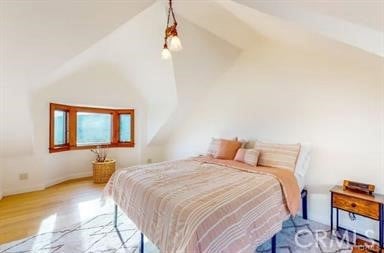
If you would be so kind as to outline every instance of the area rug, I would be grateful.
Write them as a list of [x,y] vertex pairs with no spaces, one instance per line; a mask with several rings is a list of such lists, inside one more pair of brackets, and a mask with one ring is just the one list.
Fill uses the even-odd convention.
[[[113,226],[113,213],[107,213],[98,215],[88,221],[77,224],[67,228],[39,234],[6,244],[0,245],[0,253],[26,253],[30,252],[37,253],[130,253],[138,252],[138,246],[140,238],[140,234],[133,223],[124,215],[119,214],[118,225],[118,233]],[[286,253],[303,252],[327,252],[331,253],[342,252],[351,252],[351,245],[338,240],[334,236],[330,237],[329,227],[312,221],[303,220],[300,216],[295,218],[287,220],[283,226],[283,230],[277,235],[277,252]],[[145,238],[145,253],[159,253],[158,249],[149,241]],[[267,242],[255,249],[255,253],[264,253],[271,252],[270,242]]]

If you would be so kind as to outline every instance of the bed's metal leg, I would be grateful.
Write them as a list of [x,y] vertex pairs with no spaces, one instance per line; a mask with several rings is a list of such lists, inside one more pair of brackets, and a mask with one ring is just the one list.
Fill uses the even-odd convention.
[[276,253],[276,233],[271,239],[271,251],[272,253]]
[[[118,207],[115,203],[114,208],[114,226],[117,230],[117,225],[118,211]],[[144,253],[144,236],[142,232],[140,234],[140,247],[139,251],[140,253]],[[118,233],[120,232],[118,231],[117,231]]]
[[308,215],[307,212],[307,197],[308,193],[306,189],[303,189],[301,193],[302,203],[302,211],[303,219],[307,219],[308,218],[307,215]]
[[142,232],[140,234],[140,253],[144,253],[144,236]]
[[115,203],[114,208],[114,227],[117,228],[117,223],[118,211],[118,207]]

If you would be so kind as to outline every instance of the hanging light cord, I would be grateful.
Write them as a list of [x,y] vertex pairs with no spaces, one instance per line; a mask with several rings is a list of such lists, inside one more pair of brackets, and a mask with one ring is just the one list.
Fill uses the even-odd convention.
[[170,20],[171,14],[172,14],[174,30],[176,28],[177,24],[177,23],[174,12],[173,13],[172,0],[169,0],[169,6],[168,11],[167,24],[165,32],[164,43],[164,48],[167,48],[167,40],[169,35],[168,34],[168,30],[170,26],[170,24],[169,26]]
[[175,27],[177,24],[177,23],[173,9],[172,4],[172,0],[169,0],[169,5],[168,14],[167,23],[167,27],[169,27],[170,15],[171,13],[172,15],[172,16],[174,23]]

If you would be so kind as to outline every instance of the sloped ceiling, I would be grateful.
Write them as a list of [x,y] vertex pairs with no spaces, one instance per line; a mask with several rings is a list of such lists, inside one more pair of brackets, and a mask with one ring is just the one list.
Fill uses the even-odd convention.
[[[155,0],[105,1],[0,1],[0,86],[22,85],[26,87],[38,84],[40,80],[69,60],[80,53],[155,2]],[[191,22],[202,27],[215,35],[239,48],[245,48],[252,44],[254,39],[268,35],[289,41],[295,38],[299,41],[303,37],[296,33],[290,33],[284,25],[288,25],[305,28],[309,33],[318,33],[377,55],[384,56],[384,16],[384,2],[375,0],[363,1],[351,1],[345,0],[326,2],[319,0],[307,1],[303,0],[279,1],[231,0],[193,1],[185,1],[175,0],[174,4],[177,15],[181,15]],[[161,1],[164,5],[164,12],[167,1]]]
[[300,0],[280,1],[278,5],[276,1],[265,1],[243,0],[233,0],[242,4],[255,7],[262,11],[264,10],[272,13],[281,12],[283,8],[288,8],[287,13],[292,11],[292,9],[300,9],[303,11],[309,11],[309,12],[336,18],[380,31],[384,31],[384,19],[383,15],[384,7],[384,2],[379,0],[372,0],[358,1],[344,0],[330,1],[326,2],[323,0]]
[[113,5],[110,1],[88,1],[67,0],[63,1],[0,1],[0,86],[18,86],[29,87],[33,85],[38,85],[40,80],[69,60],[83,51],[152,4],[155,0],[125,1],[113,1]]
[[[375,55],[384,56],[384,2],[375,0],[361,1],[351,1],[345,0],[326,2],[318,0],[307,1],[303,0],[281,1],[228,0],[215,0],[232,13],[261,33],[279,37],[280,39],[287,40],[296,36],[302,38],[299,33],[305,32],[316,35],[320,34],[332,39],[366,51]],[[269,15],[261,16],[261,13]]]
[[[372,54],[383,56],[383,2],[371,1],[366,5],[352,4],[348,1],[338,1],[335,5],[318,1],[264,1],[246,0],[174,1],[175,12],[180,19],[180,35],[186,49],[169,61],[159,60],[166,14],[166,1],[140,0],[107,2],[103,1],[0,1],[0,87],[18,87],[25,90],[42,84],[41,80],[45,79],[52,83],[90,61],[107,61],[124,73],[126,78],[143,98],[147,106],[147,144],[156,139],[161,143],[182,118],[183,113],[199,98],[199,93],[203,92],[209,82],[224,72],[236,58],[239,51],[255,46],[259,40],[270,40],[316,48],[320,37],[326,37]],[[11,107],[2,100],[1,110]],[[17,99],[27,100],[29,94],[25,93]],[[2,124],[1,128],[13,129],[13,126]],[[21,109],[26,110],[28,103],[24,101]],[[4,136],[12,136],[6,131],[2,131]],[[15,125],[30,124],[16,121]],[[21,114],[28,118],[28,111]],[[217,65],[214,60],[223,63]]]
[[218,1],[175,1],[174,8],[177,12],[177,15],[183,17],[189,21],[213,34],[240,49],[244,49],[251,46],[254,42],[256,40],[262,39],[262,37],[252,29],[252,27],[247,24],[242,20],[228,10]]

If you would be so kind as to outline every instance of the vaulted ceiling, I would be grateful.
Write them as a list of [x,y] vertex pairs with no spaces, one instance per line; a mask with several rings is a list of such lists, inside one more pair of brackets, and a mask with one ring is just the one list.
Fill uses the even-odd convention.
[[296,37],[303,38],[300,33],[307,32],[311,36],[321,35],[333,40],[338,41],[382,57],[384,56],[384,2],[379,0],[355,1],[342,0],[325,2],[318,0],[306,1],[302,0],[282,1],[226,0],[218,1],[224,5],[235,15],[242,17],[245,22],[250,24],[257,30],[265,34],[278,37],[283,40]]
[[[156,0],[106,1],[0,1],[0,86],[23,85],[29,87],[38,84],[41,79],[66,62],[86,49],[153,4]],[[250,46],[256,36],[267,36],[289,41],[301,38],[297,32],[286,29],[285,25],[293,27],[292,29],[303,29],[315,34],[317,33],[378,55],[384,56],[384,14],[384,2],[379,0],[326,2],[318,0],[308,1],[300,0],[284,1],[226,0],[192,1],[175,0],[175,9],[177,13],[196,25],[200,26],[239,48]]]
[[67,61],[79,54],[93,44],[107,35],[155,2],[152,0],[126,1],[86,1],[66,0],[64,1],[0,1],[0,86],[19,86],[30,87],[38,84],[42,79]]
[[[236,60],[237,55],[242,51],[255,46],[260,40],[291,44],[300,47],[315,48],[325,44],[333,43],[381,57],[384,57],[384,5],[382,1],[370,0],[359,3],[345,0],[334,2],[294,0],[290,1],[227,0],[195,1],[174,0],[174,8],[180,22],[180,35],[185,48],[182,52],[174,55],[172,61],[160,61],[160,53],[166,14],[166,0],[97,1],[72,1],[0,1],[0,88],[16,88],[20,90],[38,89],[45,84],[56,84],[57,80],[77,71],[92,61],[106,63],[123,75],[145,102],[147,106],[147,142],[161,142],[182,118],[182,116],[205,89]],[[13,137],[13,125],[29,125],[25,120],[30,112],[24,111],[23,121],[7,122],[6,126],[1,125],[3,136]],[[13,99],[23,100],[23,107],[19,110],[25,110],[27,94],[13,91],[12,104],[18,104]],[[1,110],[9,107],[2,98]]]

